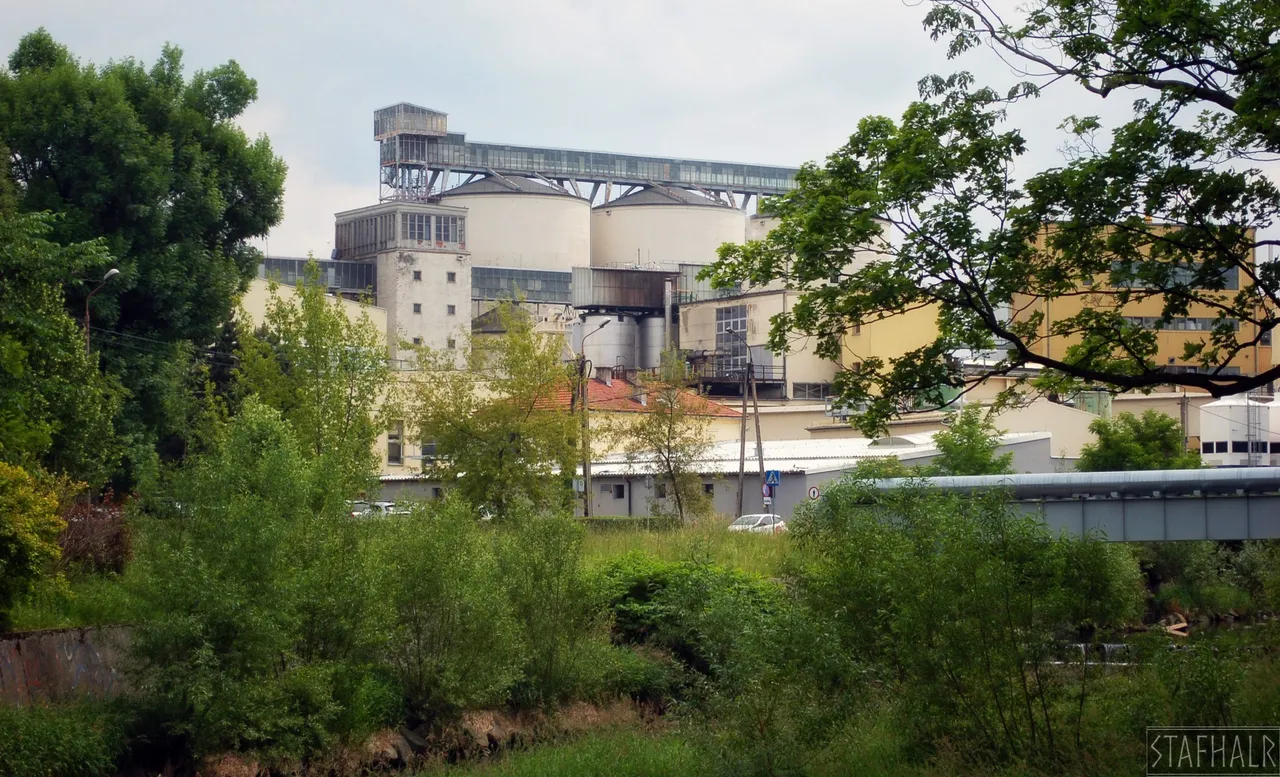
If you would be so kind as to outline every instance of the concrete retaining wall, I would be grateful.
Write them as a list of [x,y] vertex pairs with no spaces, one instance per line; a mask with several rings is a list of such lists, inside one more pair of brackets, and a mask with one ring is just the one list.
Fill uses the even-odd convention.
[[90,698],[103,699],[119,695],[126,690],[125,680],[120,671],[129,634],[125,627],[103,627],[36,631],[14,634],[0,639],[0,704],[23,706],[38,703]]

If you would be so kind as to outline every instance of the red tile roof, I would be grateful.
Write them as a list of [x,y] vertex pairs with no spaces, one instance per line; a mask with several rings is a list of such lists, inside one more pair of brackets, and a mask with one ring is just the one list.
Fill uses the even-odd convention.
[[[589,408],[594,411],[611,412],[648,412],[654,409],[653,392],[640,385],[616,378],[611,381],[612,386],[597,378],[590,378],[588,382]],[[699,415],[738,418],[742,414],[726,405],[704,397],[692,391],[682,390],[679,395],[681,404],[688,413]],[[571,407],[573,393],[571,381],[567,381],[549,399],[547,404],[567,410]],[[647,402],[643,405],[639,399],[642,393],[647,393]]]

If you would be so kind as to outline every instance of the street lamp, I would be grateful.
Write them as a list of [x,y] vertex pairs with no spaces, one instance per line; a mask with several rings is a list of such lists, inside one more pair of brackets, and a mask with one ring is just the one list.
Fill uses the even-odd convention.
[[86,356],[91,356],[90,311],[90,301],[105,285],[107,281],[119,274],[119,270],[115,268],[111,268],[104,276],[102,282],[90,292],[85,301],[85,313],[84,324],[86,344]]
[[745,475],[745,456],[748,388],[750,384],[750,392],[753,403],[758,466],[761,484],[764,485],[765,475],[758,404],[753,363],[750,346],[740,332],[730,328],[727,332],[737,338],[743,345],[746,351],[747,365],[743,375],[742,390],[743,397],[741,414],[740,451],[737,498],[737,516],[742,515],[743,510]]
[[588,397],[586,375],[585,342],[587,338],[598,332],[610,323],[611,319],[604,319],[597,328],[583,335],[577,357],[578,385],[578,394],[581,400],[582,454],[584,481],[584,517],[589,517],[591,513],[591,455],[589,437]]

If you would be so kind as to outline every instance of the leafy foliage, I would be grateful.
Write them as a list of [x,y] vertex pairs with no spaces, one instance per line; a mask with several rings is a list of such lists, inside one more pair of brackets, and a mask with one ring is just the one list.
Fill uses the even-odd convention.
[[948,428],[937,433],[933,440],[939,451],[931,466],[931,474],[944,475],[985,475],[1006,474],[1010,472],[1014,453],[996,454],[1000,444],[1000,432],[996,429],[990,412],[985,412],[981,406],[970,404],[954,415]]
[[235,387],[241,396],[255,395],[259,402],[278,410],[292,428],[306,455],[322,470],[343,476],[330,479],[324,497],[338,502],[371,488],[378,464],[373,446],[395,408],[394,379],[387,361],[385,337],[365,314],[353,321],[327,292],[320,278],[318,266],[309,263],[305,277],[296,285],[296,294],[284,298],[273,283],[263,326],[255,333],[247,332],[239,336],[238,364],[234,372]]
[[64,247],[47,240],[57,221],[47,214],[16,214],[0,201],[0,460],[27,466],[35,465],[99,486],[116,468],[121,451],[112,423],[123,397],[117,384],[99,373],[97,359],[86,356],[83,335],[65,309],[62,287],[67,278],[83,272],[96,272],[109,261],[100,242],[80,243]]
[[34,706],[24,707],[0,706],[0,729],[6,733],[0,740],[0,773],[14,777],[107,777],[117,774],[127,745],[125,711],[105,704],[81,704],[61,707]]
[[[952,57],[986,43],[1032,78],[1003,91],[977,85],[970,73],[926,77],[900,120],[868,116],[823,165],[806,165],[797,176],[797,188],[768,205],[781,222],[765,240],[724,248],[708,274],[718,286],[783,280],[800,293],[792,312],[776,317],[770,343],[777,350],[798,333],[818,338],[817,354],[836,361],[845,330],[922,308],[937,310],[938,335],[932,342],[894,358],[866,360],[859,371],[840,372],[833,386],[847,404],[870,403],[858,423],[869,432],[883,430],[888,419],[945,386],[961,389],[988,375],[1005,375],[1028,366],[1040,367],[1038,387],[1067,393],[1085,383],[1140,390],[1167,384],[1201,388],[1219,397],[1266,384],[1280,376],[1280,366],[1232,375],[1224,368],[1263,341],[1280,322],[1280,270],[1254,261],[1256,250],[1273,244],[1254,232],[1280,215],[1280,190],[1257,163],[1280,152],[1275,91],[1280,75],[1273,42],[1280,23],[1268,7],[1242,0],[1223,2],[1128,0],[1036,0],[1008,22],[985,1],[935,0],[924,24],[935,38],[948,38]],[[1105,137],[1097,117],[1067,117],[1068,162],[1015,180],[1028,143],[1006,123],[1005,106],[1065,87],[1070,82],[1103,97],[1122,87],[1139,92],[1131,117]],[[1175,317],[1213,318],[1211,331],[1186,336],[1181,357],[1197,371],[1172,371],[1159,361],[1157,332],[1132,321],[1136,305],[1167,330]],[[964,373],[956,352],[1002,353],[977,375]],[[1044,310],[1055,300],[1081,302],[1055,318]]]
[[500,516],[522,501],[542,506],[567,506],[570,493],[565,478],[553,474],[573,472],[578,439],[574,418],[558,401],[559,394],[569,388],[569,373],[562,360],[563,338],[538,332],[531,317],[515,305],[506,302],[494,312],[505,333],[499,336],[473,335],[462,340],[463,358],[455,351],[418,351],[419,375],[408,399],[411,430],[420,441],[435,441],[437,459],[425,467],[446,484],[455,482],[463,497],[475,506],[487,506]]
[[60,517],[57,495],[49,485],[40,483],[23,469],[0,462],[0,634],[8,629],[11,608],[18,598],[30,590],[34,582],[49,571],[49,566],[59,558],[58,536],[65,525]]
[[[118,378],[130,392],[116,425],[128,448],[120,483],[128,487],[149,468],[156,449],[181,452],[186,433],[184,341],[199,350],[216,341],[221,325],[230,319],[233,297],[255,270],[257,254],[247,242],[264,234],[281,219],[285,168],[264,136],[251,141],[234,121],[256,97],[257,85],[233,61],[184,78],[181,50],[167,45],[152,68],[128,57],[102,66],[83,65],[42,28],[24,37],[9,58],[7,71],[0,72],[0,145],[6,146],[17,209],[23,213],[53,212],[50,239],[68,247],[98,238],[120,272],[92,301],[92,318],[107,371]],[[67,308],[74,315],[83,314],[89,287],[63,274]],[[102,278],[105,253],[82,266]]]
[[1199,453],[1187,449],[1182,428],[1173,418],[1154,410],[1147,410],[1139,417],[1129,413],[1123,413],[1110,420],[1102,418],[1093,421],[1089,427],[1098,441],[1084,445],[1076,468],[1081,471],[1121,471],[1179,469],[1195,469],[1201,466]]
[[640,383],[652,408],[646,411],[633,414],[634,418],[620,424],[613,434],[622,442],[622,450],[629,460],[641,464],[641,471],[647,471],[666,492],[670,502],[651,498],[650,515],[660,516],[667,512],[667,504],[674,503],[674,517],[683,522],[708,515],[712,509],[711,499],[705,494],[696,462],[710,448],[709,418],[699,412],[704,401],[686,388],[691,381],[688,367],[677,349],[669,349],[663,353],[657,379]]

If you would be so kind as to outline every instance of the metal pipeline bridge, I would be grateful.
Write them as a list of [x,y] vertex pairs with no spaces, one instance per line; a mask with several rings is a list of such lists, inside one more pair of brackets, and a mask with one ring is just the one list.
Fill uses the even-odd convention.
[[1054,532],[1080,536],[1093,531],[1110,541],[1249,540],[1280,538],[1280,467],[1239,468],[1121,472],[1028,474],[989,476],[876,480],[875,487],[883,491],[919,482],[944,491],[963,493],[1002,490],[1009,492],[1015,504],[1025,512],[1039,515]]

